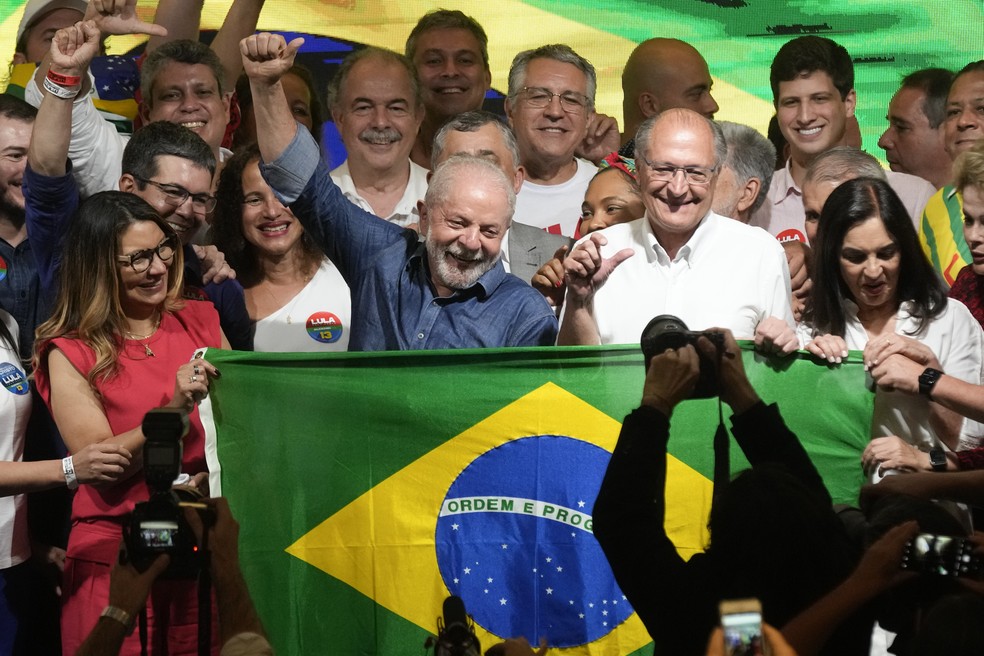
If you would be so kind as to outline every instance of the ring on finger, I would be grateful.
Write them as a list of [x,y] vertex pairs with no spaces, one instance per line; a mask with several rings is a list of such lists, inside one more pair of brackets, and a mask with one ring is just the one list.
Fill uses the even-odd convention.
[[200,374],[200,370],[198,366],[196,364],[193,368],[193,372],[196,376]]
[[199,378],[195,375],[192,375],[190,378],[190,382],[192,383],[196,383],[198,379]]

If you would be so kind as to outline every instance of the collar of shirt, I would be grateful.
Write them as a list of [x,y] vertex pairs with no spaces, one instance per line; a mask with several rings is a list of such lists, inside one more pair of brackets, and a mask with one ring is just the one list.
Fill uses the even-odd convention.
[[[721,218],[709,211],[700,222],[688,241],[680,248],[672,262],[684,261],[691,269],[699,257],[700,245],[708,239],[707,234],[713,229],[711,225],[714,221]],[[671,260],[666,250],[659,242],[654,232],[647,212],[641,221],[640,227],[644,230],[643,243],[647,244],[647,257],[650,262],[655,262],[663,266],[671,265]]]
[[781,191],[781,194],[777,194],[774,203],[776,205],[780,205],[788,198],[794,195],[798,197],[803,195],[801,189],[796,185],[791,172],[791,160],[787,160],[785,167],[775,172],[772,185]]
[[[426,191],[426,178],[427,170],[408,159],[410,169],[408,182],[401,197],[390,216],[381,218],[392,222],[395,217],[401,219],[398,223],[403,224],[408,222],[402,219],[417,216],[417,201],[424,199],[419,186],[423,180],[423,191]],[[348,166],[347,158],[340,166],[329,172],[345,196],[367,211],[373,213],[371,206],[358,192]]]

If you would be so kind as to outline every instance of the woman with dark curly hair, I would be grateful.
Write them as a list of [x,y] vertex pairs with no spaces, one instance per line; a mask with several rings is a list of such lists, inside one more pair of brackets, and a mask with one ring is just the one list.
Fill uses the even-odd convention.
[[254,350],[268,352],[313,351],[344,351],[348,349],[351,306],[349,289],[338,270],[314,243],[288,208],[279,202],[260,174],[258,148],[254,144],[236,153],[227,163],[221,175],[217,192],[218,204],[212,224],[212,240],[232,264],[244,289],[248,313],[255,323]]
[[[965,306],[956,300],[947,300],[945,288],[921,250],[913,223],[899,198],[886,182],[872,178],[860,178],[846,182],[832,192],[824,206],[819,220],[812,305],[800,333],[809,351],[831,362],[838,362],[851,350],[863,350],[865,363],[870,367],[914,340],[933,351],[939,360],[927,365],[968,381],[980,384],[984,333]],[[972,436],[960,441],[961,419],[931,401],[931,381],[929,390],[916,400],[899,392],[879,389],[876,395],[872,429],[873,438],[893,437],[877,441],[878,451],[901,448],[900,440],[925,451],[947,447],[953,450],[980,440]],[[870,448],[865,452],[865,463],[872,471],[885,459]]]

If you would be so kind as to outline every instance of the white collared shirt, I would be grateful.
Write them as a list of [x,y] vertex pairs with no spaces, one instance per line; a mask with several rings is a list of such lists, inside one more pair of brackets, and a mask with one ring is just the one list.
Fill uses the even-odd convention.
[[[394,207],[394,211],[387,217],[380,217],[402,227],[419,222],[419,212],[416,204],[424,198],[428,187],[427,178],[428,170],[408,159],[410,170],[408,183],[401,198]],[[359,195],[349,169],[347,158],[341,165],[330,172],[331,177],[347,199],[369,213],[376,214],[368,202]]]
[[752,339],[757,324],[772,315],[793,325],[788,267],[782,246],[764,231],[711,212],[701,222],[693,235],[672,260],[658,241],[647,217],[601,230],[609,242],[600,250],[606,259],[624,248],[630,248],[636,253],[620,264],[593,297],[593,314],[602,344],[638,343],[643,330],[652,318],[661,314],[676,315],[693,331],[721,327],[731,329],[736,339]]

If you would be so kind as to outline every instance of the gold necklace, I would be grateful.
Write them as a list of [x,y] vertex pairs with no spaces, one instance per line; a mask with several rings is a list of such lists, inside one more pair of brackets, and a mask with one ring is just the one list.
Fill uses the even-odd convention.
[[271,288],[273,284],[264,285],[264,289],[267,294],[278,306],[274,312],[278,312],[282,310],[286,310],[286,322],[288,325],[292,324],[292,312],[299,299],[298,298],[300,294],[311,280],[312,275],[304,275],[302,278],[303,283],[300,289],[294,294],[292,298],[285,303],[280,300],[273,292]]
[[138,342],[145,350],[145,355],[148,357],[156,357],[156,355],[146,342],[142,342],[141,340],[147,339],[154,335],[160,326],[162,314],[158,314],[154,327],[147,335],[138,335],[130,331],[124,330],[125,337]]

